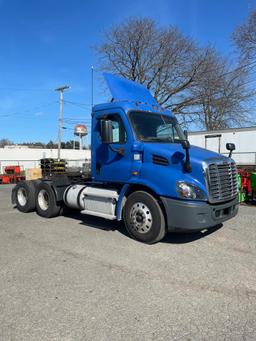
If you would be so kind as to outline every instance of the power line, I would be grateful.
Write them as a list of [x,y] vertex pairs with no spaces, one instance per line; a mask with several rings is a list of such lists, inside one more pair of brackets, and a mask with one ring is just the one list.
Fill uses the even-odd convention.
[[74,131],[74,129],[73,128],[65,127],[66,126],[62,127],[63,130],[67,130]]
[[90,104],[85,103],[81,103],[77,102],[64,100],[63,103],[74,105],[80,107],[84,109],[91,110],[91,108]]
[[91,121],[91,118],[85,118],[87,117],[79,118],[81,117],[77,118],[73,117],[75,118],[64,118],[63,120],[67,121],[68,122],[83,121]]
[[64,102],[72,104],[74,104],[86,106],[90,106],[90,104],[86,103],[72,101],[66,100]]
[[[24,110],[23,112],[17,112],[4,114],[0,114],[0,117],[9,117],[19,115],[27,115],[27,113],[39,110],[43,108],[48,107],[54,104],[58,103],[58,101],[51,101],[53,102],[49,102],[49,103],[34,107],[34,108]],[[39,115],[38,117],[40,117]]]
[[43,91],[43,92],[46,91],[52,91],[52,89],[41,89],[37,88],[39,89],[35,88],[24,88],[8,87],[0,87],[0,90],[4,90],[17,91],[40,91],[38,92]]
[[81,122],[83,121],[74,122],[70,123],[72,122],[67,122],[63,121],[65,125],[74,127],[75,125],[80,124],[85,124],[89,130],[90,128],[91,130],[90,126],[90,122]]

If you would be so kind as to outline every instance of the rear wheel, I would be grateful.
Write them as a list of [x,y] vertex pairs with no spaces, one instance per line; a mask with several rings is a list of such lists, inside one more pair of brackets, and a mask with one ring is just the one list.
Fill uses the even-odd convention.
[[124,219],[127,230],[132,237],[137,240],[146,243],[151,244],[155,243],[159,241],[164,237],[166,233],[165,220],[162,210],[157,200],[150,194],[146,192],[142,191],[138,191],[131,194],[128,198],[125,205],[124,212]]
[[55,217],[59,215],[61,210],[61,206],[57,204],[56,200],[55,195],[50,185],[46,183],[42,183],[38,185],[36,195],[36,207],[37,213],[41,216],[46,218],[50,218]]
[[33,211],[35,208],[35,195],[36,189],[34,183],[31,181],[21,181],[16,185],[14,195],[14,201],[19,211],[26,213],[29,212]]

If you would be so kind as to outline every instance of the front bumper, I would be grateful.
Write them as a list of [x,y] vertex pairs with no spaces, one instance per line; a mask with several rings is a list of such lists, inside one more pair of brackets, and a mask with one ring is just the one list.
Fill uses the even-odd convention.
[[203,230],[203,229],[215,226],[233,217],[237,214],[238,210],[238,201],[236,198],[231,201],[225,203],[217,204],[210,204],[206,202],[198,202],[192,201],[176,200],[164,197],[161,197],[161,199],[165,208],[167,219],[168,231],[191,230]]

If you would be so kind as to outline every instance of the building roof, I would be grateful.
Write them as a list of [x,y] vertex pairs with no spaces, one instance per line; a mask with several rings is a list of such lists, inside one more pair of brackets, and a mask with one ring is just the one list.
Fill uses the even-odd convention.
[[209,131],[210,130],[198,131],[193,131],[187,133],[190,135],[194,135],[211,134],[215,134],[231,132],[251,131],[256,131],[256,126],[251,126],[253,127],[249,127],[233,128],[228,128],[219,130],[215,130]]

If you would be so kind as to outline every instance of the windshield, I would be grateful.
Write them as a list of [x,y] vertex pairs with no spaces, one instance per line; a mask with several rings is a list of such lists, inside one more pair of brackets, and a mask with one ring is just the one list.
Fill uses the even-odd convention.
[[133,129],[136,135],[137,139],[146,142],[163,142],[180,143],[181,141],[186,139],[184,134],[176,118],[165,115],[147,112],[131,112],[129,116],[132,124]]

